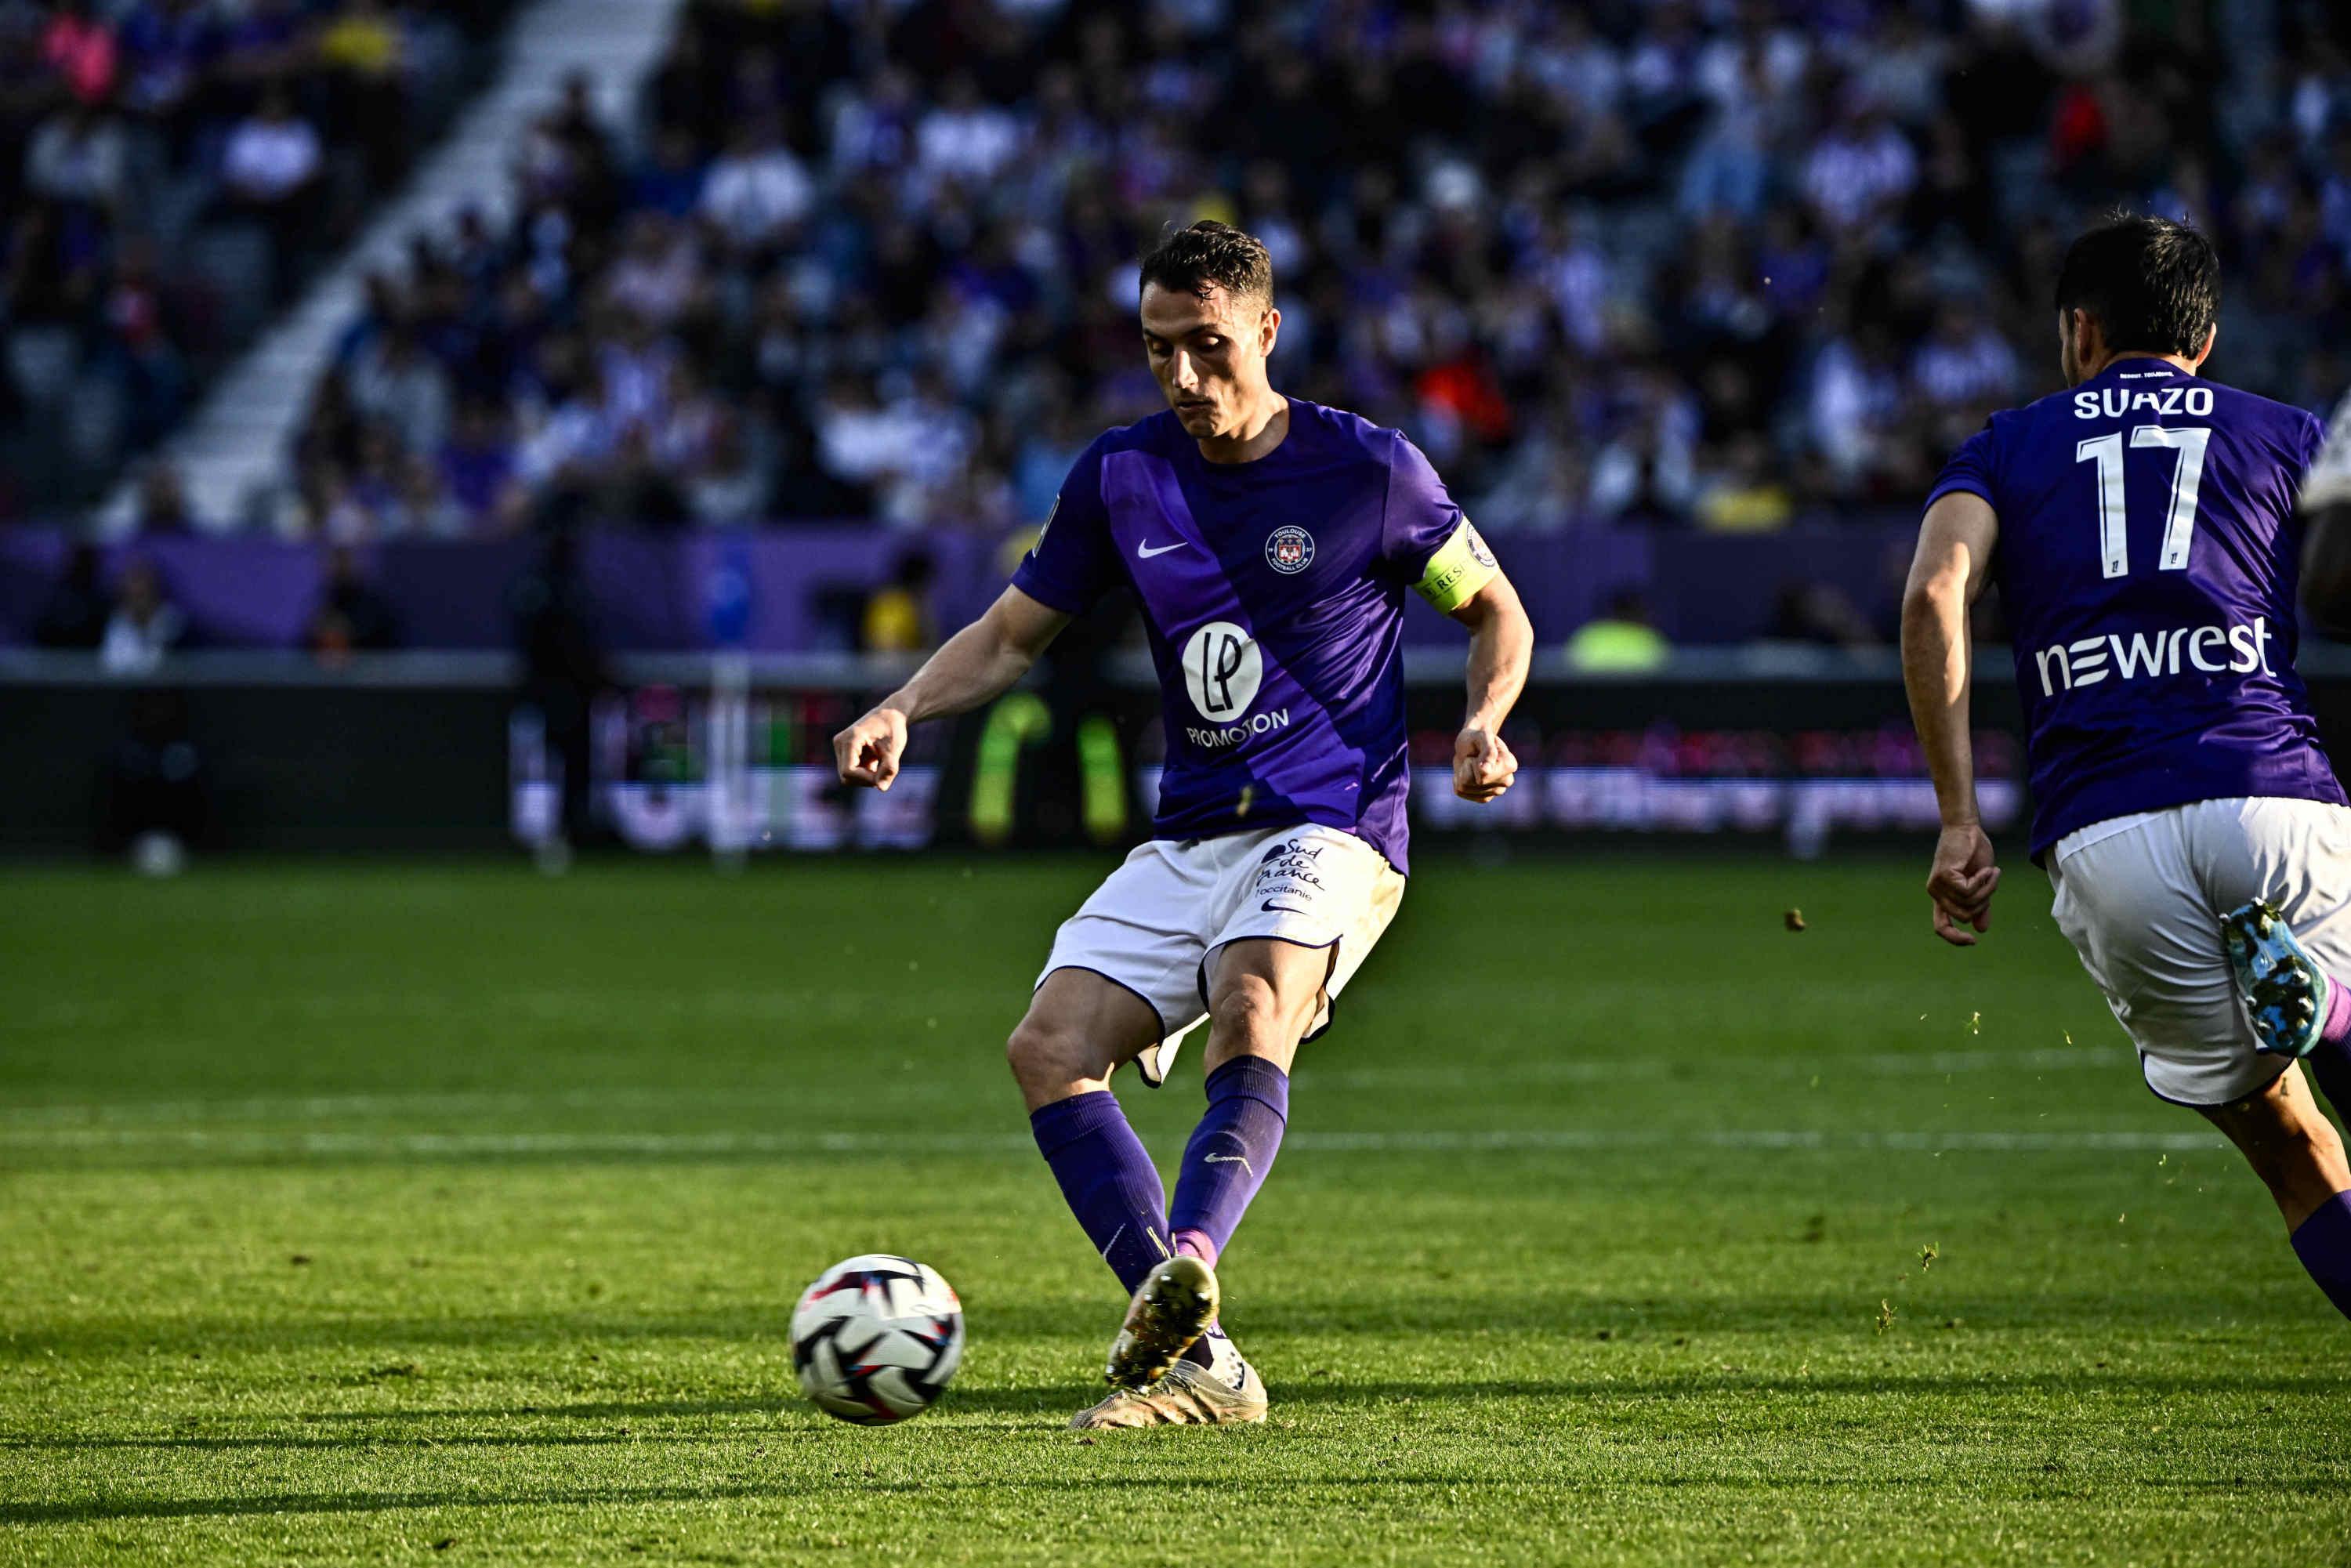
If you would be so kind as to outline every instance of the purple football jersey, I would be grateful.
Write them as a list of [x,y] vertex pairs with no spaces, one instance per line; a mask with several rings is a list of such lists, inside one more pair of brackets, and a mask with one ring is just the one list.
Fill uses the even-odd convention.
[[2204,800],[2255,795],[2344,803],[2296,670],[2297,492],[2321,445],[2323,428],[2311,413],[2187,374],[2158,359],[2121,359],[2079,387],[1995,416],[1950,459],[1928,502],[1958,490],[1980,495],[1998,513],[1999,537],[1991,568],[2010,624],[2027,725],[2035,860],[2065,833],[2104,820]]
[[1426,459],[1405,436],[1343,412],[1292,398],[1287,437],[1266,456],[1238,465],[1208,463],[1170,411],[1102,435],[1074,464],[1042,536],[1014,575],[1014,585],[1048,606],[1074,615],[1123,580],[1137,591],[1161,685],[1166,754],[1154,831],[1161,838],[1194,839],[1309,821],[1359,833],[1401,872],[1406,870],[1406,742],[1400,646],[1404,591],[1432,575],[1431,560],[1473,548],[1489,575],[1492,565]]

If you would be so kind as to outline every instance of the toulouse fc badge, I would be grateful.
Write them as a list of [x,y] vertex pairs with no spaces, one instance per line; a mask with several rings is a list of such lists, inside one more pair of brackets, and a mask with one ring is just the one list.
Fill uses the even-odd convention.
[[1268,564],[1276,571],[1287,575],[1301,572],[1312,562],[1315,548],[1313,538],[1305,529],[1293,526],[1283,526],[1269,536],[1265,549]]

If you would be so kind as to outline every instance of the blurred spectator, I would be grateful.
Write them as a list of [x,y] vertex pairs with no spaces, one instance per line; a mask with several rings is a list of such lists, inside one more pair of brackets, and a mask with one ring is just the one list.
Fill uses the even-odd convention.
[[141,478],[138,499],[137,526],[141,534],[190,534],[200,529],[179,472],[170,465],[157,461],[147,465]]
[[135,693],[129,698],[126,731],[109,754],[105,772],[107,807],[101,830],[101,850],[111,852],[130,851],[135,866],[145,875],[171,875],[182,868],[188,847],[203,841],[210,822],[202,756],[194,742],[184,699],[172,691],[149,689]]
[[147,674],[157,669],[167,653],[180,643],[187,628],[184,615],[167,599],[156,567],[144,558],[133,558],[124,564],[117,585],[115,607],[107,622],[99,648],[100,666],[114,674]]
[[350,403],[360,415],[382,422],[407,450],[427,454],[439,452],[450,421],[450,385],[446,370],[422,349],[412,328],[396,322],[375,343],[361,350],[350,371],[348,382]]
[[25,182],[34,193],[110,215],[126,196],[130,146],[119,120],[93,102],[77,100],[43,123],[36,132],[25,155]]
[[475,531],[508,532],[522,521],[528,500],[517,476],[517,457],[505,410],[494,400],[473,399],[460,406],[450,434],[439,451],[439,481],[466,528]]
[[1569,639],[1564,651],[1570,668],[1581,673],[1637,673],[1659,669],[1671,659],[1671,645],[1653,626],[1646,598],[1635,590],[1623,589],[1612,593],[1606,612],[1580,627]]
[[330,550],[320,602],[312,613],[303,637],[307,649],[321,664],[335,666],[346,663],[353,651],[384,651],[398,646],[396,616],[389,601],[363,579],[350,547],[340,544]]
[[508,602],[524,671],[520,702],[538,715],[549,750],[560,763],[562,842],[568,846],[589,841],[595,831],[590,769],[593,700],[609,684],[590,595],[580,577],[576,538],[568,529],[558,529],[545,538],[540,559],[509,589]]
[[37,646],[62,651],[96,651],[105,639],[109,613],[108,603],[100,579],[100,556],[96,545],[85,542],[75,546],[65,571],[52,590],[38,616],[33,636]]
[[289,92],[275,86],[265,93],[256,112],[239,121],[230,132],[222,152],[221,170],[224,200],[231,208],[259,220],[271,246],[275,291],[282,300],[290,291],[294,265],[314,214],[325,153],[316,128],[296,114]]
[[1763,532],[1785,527],[1793,516],[1793,499],[1788,487],[1774,469],[1768,444],[1760,434],[1750,432],[1738,436],[1728,448],[1722,466],[1699,479],[1694,503],[1695,518],[1703,528],[1719,532]]
[[1204,55],[1181,10],[975,4],[946,34],[894,8],[693,1],[645,92],[626,171],[576,83],[518,149],[515,225],[465,236],[463,277],[427,266],[371,298],[362,337],[434,308],[451,320],[524,322],[508,352],[420,337],[457,388],[502,402],[518,452],[515,482],[562,515],[737,520],[755,509],[930,526],[1038,516],[1087,439],[1157,406],[1134,347],[1134,265],[1163,223],[1226,215],[1260,234],[1278,258],[1278,383],[1406,430],[1498,531],[1608,521],[1762,528],[1820,511],[1912,505],[1943,455],[1994,406],[2049,389],[2046,294],[2055,240],[2093,209],[2122,201],[2202,213],[2237,279],[2218,374],[2258,391],[2312,397],[2310,319],[2351,319],[2351,80],[2334,23],[2301,11],[2231,20],[2231,59],[2294,61],[2275,103],[2240,105],[2190,66],[2206,44],[2189,8],[2089,0],[1805,5],[1756,2],[1555,7],[1489,1],[1362,14],[1280,0],[1251,16],[1271,45]]
[[782,141],[779,130],[772,124],[748,124],[739,131],[728,151],[711,163],[702,186],[698,208],[738,250],[755,252],[776,242],[808,214],[816,192],[810,177]]
[[[0,384],[0,469],[47,515],[89,499],[182,419],[198,385],[285,302],[306,263],[402,173],[420,141],[463,104],[462,81],[490,60],[489,29],[515,0],[432,5],[386,0],[5,0],[0,6],[0,319],[7,379]],[[267,266],[245,265],[241,228],[268,246]]]
[[40,39],[40,56],[75,99],[85,105],[103,102],[116,85],[119,54],[113,31],[104,19],[95,15],[88,0],[56,0]]
[[862,615],[861,643],[865,653],[904,653],[926,652],[933,644],[927,594],[935,577],[935,564],[927,551],[911,549],[900,557],[888,583],[870,594]]

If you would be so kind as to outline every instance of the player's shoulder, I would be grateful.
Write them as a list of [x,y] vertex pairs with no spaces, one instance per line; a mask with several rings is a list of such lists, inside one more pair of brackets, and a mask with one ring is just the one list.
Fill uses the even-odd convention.
[[1358,462],[1383,469],[1394,468],[1400,461],[1426,461],[1405,434],[1352,412],[1292,397],[1290,401],[1291,422],[1290,440],[1328,462]]
[[2191,388],[2210,388],[2215,398],[2215,413],[2268,424],[2314,444],[2325,430],[2322,421],[2309,410],[2222,382],[2189,378]]

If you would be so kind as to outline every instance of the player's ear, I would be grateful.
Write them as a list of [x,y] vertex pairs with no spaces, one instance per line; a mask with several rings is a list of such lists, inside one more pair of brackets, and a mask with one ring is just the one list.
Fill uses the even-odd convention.
[[1261,353],[1269,357],[1276,342],[1281,318],[1279,309],[1270,304],[1265,308],[1261,323]]
[[2209,329],[2201,348],[2192,360],[2192,367],[2199,370],[2211,354],[2217,340],[2217,320]]

